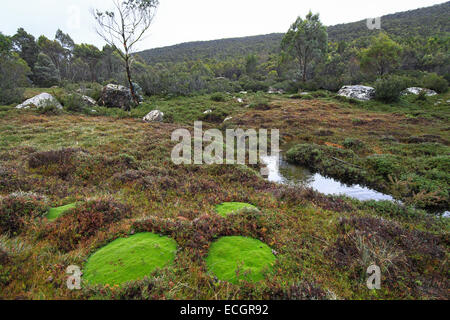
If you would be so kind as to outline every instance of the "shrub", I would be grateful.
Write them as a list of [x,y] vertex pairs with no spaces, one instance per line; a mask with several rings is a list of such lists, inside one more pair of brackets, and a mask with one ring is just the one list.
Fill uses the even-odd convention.
[[423,87],[434,90],[435,91],[439,93],[443,93],[447,92],[448,88],[448,83],[446,79],[444,77],[440,76],[435,73],[430,73],[424,77],[422,81]]
[[251,103],[249,107],[256,110],[266,110],[270,109],[269,103],[271,102],[267,99],[263,97],[257,97],[254,102]]
[[389,176],[393,176],[400,172],[401,166],[397,157],[390,155],[375,155],[366,158],[367,167],[375,171],[375,174],[384,178],[388,178]]
[[129,207],[109,199],[102,199],[98,200],[92,200],[68,212],[53,223],[47,226],[46,233],[49,239],[55,243],[61,250],[68,251],[75,249],[79,243],[88,240],[99,231],[112,224],[121,220],[129,215],[130,211]]
[[395,102],[399,100],[402,91],[409,86],[409,82],[407,78],[398,76],[389,76],[384,78],[377,80],[375,84],[376,93],[375,98],[380,101],[388,103],[391,102]]
[[64,165],[68,163],[74,153],[80,151],[80,149],[66,148],[66,149],[46,151],[47,152],[38,152],[31,154],[28,160],[28,164],[30,168],[35,169],[40,167],[47,166],[54,164]]
[[350,138],[346,138],[343,144],[344,147],[354,150],[359,150],[364,148],[365,146],[364,142],[358,139]]
[[88,106],[88,105],[81,95],[75,94],[65,95],[63,102],[64,107],[69,111],[74,112],[83,112]]
[[24,88],[9,88],[11,89],[0,90],[0,104],[4,104],[7,105],[15,103],[20,103],[22,100],[24,92]]
[[0,192],[17,190],[19,186],[20,182],[16,172],[14,170],[0,166]]
[[201,115],[201,120],[209,122],[220,123],[222,123],[226,117],[228,117],[229,114],[230,113],[225,110],[219,108],[217,109],[211,111],[213,112],[206,113]]
[[217,102],[225,102],[227,99],[225,95],[221,93],[216,93],[211,96],[211,100]]
[[51,103],[47,103],[42,107],[38,108],[38,113],[48,115],[56,115],[61,114],[61,110],[55,105]]
[[45,197],[32,193],[14,193],[0,200],[0,232],[7,233],[12,236],[21,233],[26,224],[32,219],[45,216],[48,209],[47,200]]

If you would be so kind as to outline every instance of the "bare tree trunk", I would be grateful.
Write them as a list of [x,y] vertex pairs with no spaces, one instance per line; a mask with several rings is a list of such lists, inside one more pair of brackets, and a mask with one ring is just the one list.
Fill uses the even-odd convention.
[[[128,56],[125,62],[126,62],[126,68],[127,78],[129,85],[130,91],[134,102],[137,106],[139,104],[139,100],[135,92],[135,89],[132,81],[131,74],[131,70],[129,64],[129,60]],[[127,110],[125,111],[129,111],[131,110]]]
[[307,74],[306,76],[307,68],[307,64],[305,60],[303,67],[303,82],[306,82],[307,80]]

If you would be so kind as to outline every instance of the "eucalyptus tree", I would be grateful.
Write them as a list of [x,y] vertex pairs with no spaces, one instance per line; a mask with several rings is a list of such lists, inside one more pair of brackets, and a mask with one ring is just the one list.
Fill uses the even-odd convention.
[[313,14],[309,12],[304,20],[300,16],[291,26],[282,41],[282,48],[291,55],[298,60],[303,81],[307,81],[308,67],[314,60],[322,57],[326,54],[328,43],[328,36],[326,27],[321,22],[318,14]]
[[132,72],[131,67],[133,56],[137,43],[144,39],[144,35],[149,29],[159,4],[159,0],[112,0],[115,8],[110,11],[104,11],[94,10],[93,14],[97,24],[97,33],[102,37],[105,42],[116,50],[124,62],[129,86],[134,101],[137,105],[140,102],[135,90],[132,79]]

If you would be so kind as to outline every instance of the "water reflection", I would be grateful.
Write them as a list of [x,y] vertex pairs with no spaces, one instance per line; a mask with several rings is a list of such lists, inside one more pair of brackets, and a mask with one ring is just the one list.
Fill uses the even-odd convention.
[[321,193],[328,195],[343,195],[363,201],[371,200],[375,200],[379,201],[383,200],[392,201],[396,201],[393,197],[359,185],[355,185],[349,186],[331,178],[325,177],[317,173],[313,173],[307,169],[297,165],[288,164],[281,156],[279,159],[275,156],[267,156],[260,159],[267,165],[268,171],[268,175],[267,179],[271,182],[290,185],[299,185],[311,188]]

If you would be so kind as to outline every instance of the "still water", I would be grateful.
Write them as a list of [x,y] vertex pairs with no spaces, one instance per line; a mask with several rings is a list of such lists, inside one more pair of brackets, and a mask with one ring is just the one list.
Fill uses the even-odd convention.
[[261,157],[262,162],[266,164],[268,169],[268,175],[267,179],[272,182],[289,185],[299,185],[311,188],[321,193],[328,195],[343,195],[363,201],[370,200],[381,200],[396,201],[393,197],[359,185],[346,185],[334,179],[323,176],[317,173],[313,173],[306,168],[296,165],[290,164],[280,157],[279,162],[276,156]]
[[[290,164],[281,157],[273,156],[261,157],[262,162],[266,164],[268,171],[267,179],[271,182],[295,186],[296,185],[307,187],[326,195],[342,195],[362,201],[374,200],[379,201],[396,201],[400,204],[402,203],[396,200],[391,196],[360,185],[350,185],[344,184],[332,178],[326,177],[318,173],[314,173],[307,169],[301,166]],[[450,211],[443,212],[441,216],[448,218],[450,217]]]

